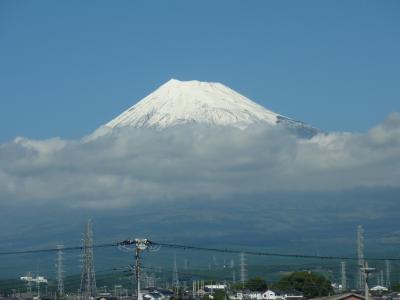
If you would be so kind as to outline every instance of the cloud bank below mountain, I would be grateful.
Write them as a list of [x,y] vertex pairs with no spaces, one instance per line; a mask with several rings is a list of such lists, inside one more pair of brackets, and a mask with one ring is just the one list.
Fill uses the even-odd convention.
[[46,140],[33,140],[22,138],[0,145],[0,191],[1,205],[22,204],[46,205],[50,203],[70,207],[84,207],[102,209],[128,207],[143,203],[157,203],[202,197],[216,201],[223,199],[238,199],[238,195],[255,195],[267,197],[269,193],[301,191],[336,191],[361,187],[373,188],[400,187],[400,114],[392,114],[383,122],[365,133],[339,133],[319,134],[310,139],[299,139],[282,129],[263,126],[256,126],[242,130],[228,127],[179,126],[159,131],[147,129],[122,128],[90,141],[70,141],[57,138]]

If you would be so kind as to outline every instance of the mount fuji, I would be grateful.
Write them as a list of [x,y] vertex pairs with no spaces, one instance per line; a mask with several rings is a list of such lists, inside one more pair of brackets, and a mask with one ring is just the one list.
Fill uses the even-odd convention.
[[99,128],[91,136],[97,137],[115,129],[128,127],[137,128],[151,128],[159,130],[171,127],[188,124],[199,124],[209,126],[231,126],[242,129],[258,124],[263,124],[269,126],[281,126],[302,137],[311,137],[321,131],[307,124],[276,113],[262,106],[220,83],[208,82],[203,82],[195,80],[189,81],[181,81],[172,78],[153,92],[112,120]]

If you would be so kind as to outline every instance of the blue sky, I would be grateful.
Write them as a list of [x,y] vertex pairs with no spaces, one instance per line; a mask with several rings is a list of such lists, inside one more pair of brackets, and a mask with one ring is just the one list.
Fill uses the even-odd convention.
[[0,141],[10,140],[17,136],[42,139],[50,137],[75,138],[81,137],[112,118],[169,79],[219,81],[277,112],[309,123],[324,130],[364,131],[381,121],[391,112],[400,111],[400,2],[394,1],[139,1],[0,1],[0,10]]

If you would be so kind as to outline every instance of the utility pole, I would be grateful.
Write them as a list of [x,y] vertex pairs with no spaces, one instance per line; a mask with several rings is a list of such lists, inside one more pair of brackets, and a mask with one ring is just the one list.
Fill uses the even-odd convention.
[[136,277],[136,281],[137,287],[136,285],[137,291],[137,300],[143,300],[142,295],[140,291],[140,279],[141,271],[140,266],[141,268],[140,261],[140,252],[145,250],[148,246],[148,242],[147,239],[135,239],[136,248],[135,249],[135,265]]
[[342,291],[346,291],[347,290],[347,286],[346,269],[346,263],[347,262],[343,261],[341,263],[341,281]]
[[361,267],[360,266],[360,270],[363,274],[364,282],[364,286],[365,300],[369,300],[369,296],[368,279],[369,275],[375,271],[375,268],[370,268],[369,269],[368,264],[366,261],[365,266]]
[[144,250],[148,249],[150,245],[150,241],[146,239],[137,239],[137,238],[133,240],[126,240],[120,243],[119,246],[126,250],[132,250],[132,248],[128,248],[129,245],[133,245],[135,246],[134,250],[135,256],[135,268],[136,288],[136,300],[143,300],[143,296],[142,298],[140,283],[141,279],[141,272],[140,255]]
[[63,245],[57,245],[58,250],[57,257],[57,265],[56,263],[57,269],[57,278],[58,284],[57,289],[59,297],[64,295],[64,289],[63,272],[64,274],[63,265]]

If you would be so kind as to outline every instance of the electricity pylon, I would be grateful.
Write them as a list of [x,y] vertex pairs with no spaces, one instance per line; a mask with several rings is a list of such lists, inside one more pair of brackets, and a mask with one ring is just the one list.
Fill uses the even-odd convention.
[[96,288],[96,281],[94,268],[93,253],[93,238],[92,225],[91,220],[88,220],[85,230],[83,242],[83,265],[81,279],[80,292],[84,299],[88,300],[96,296],[97,291]]
[[346,291],[347,290],[347,286],[346,269],[346,265],[345,261],[342,261],[341,264],[341,281],[342,291]]
[[364,255],[364,231],[362,226],[358,224],[357,231],[357,250],[358,266],[357,271],[358,274],[357,279],[358,277],[357,286],[358,290],[362,290],[364,286],[365,280],[364,275],[365,277],[365,273],[360,269],[365,266]]
[[385,283],[387,288],[390,289],[391,285],[390,274],[391,270],[390,265],[390,261],[388,260],[386,260],[385,263],[386,280],[386,282]]
[[178,271],[177,264],[176,253],[174,253],[173,273],[172,276],[172,284],[174,288],[174,290],[175,288],[178,295],[179,291],[179,282]]
[[245,286],[247,272],[246,267],[246,262],[244,253],[240,253],[240,279],[242,286],[242,288],[244,288],[244,284]]
[[63,296],[64,294],[64,279],[63,272],[64,274],[63,265],[63,245],[57,245],[58,250],[57,255],[57,265],[56,263],[57,271],[57,280],[58,284],[57,287],[58,295]]

